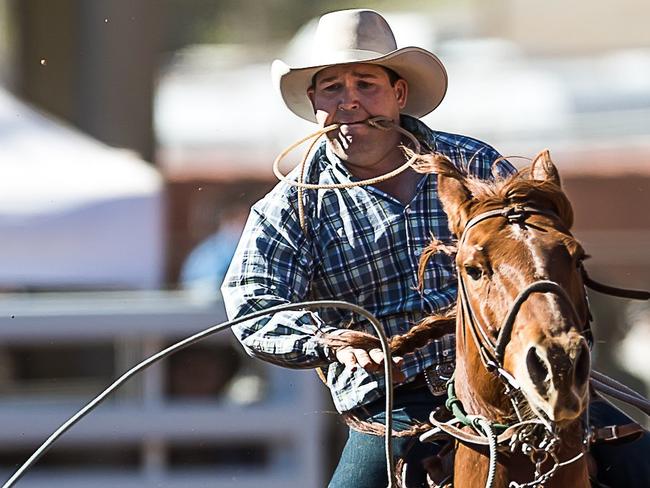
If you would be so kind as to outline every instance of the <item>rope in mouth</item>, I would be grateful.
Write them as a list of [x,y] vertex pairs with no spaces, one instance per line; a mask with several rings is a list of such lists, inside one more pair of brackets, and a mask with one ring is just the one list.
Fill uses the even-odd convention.
[[[275,159],[273,163],[273,172],[278,179],[298,188],[298,210],[301,228],[306,231],[304,204],[304,189],[346,189],[356,187],[372,185],[385,181],[401,173],[414,165],[420,155],[421,145],[414,135],[387,117],[376,116],[364,120],[346,123],[337,123],[326,126],[306,136],[295,142],[282,151]],[[306,162],[314,147],[322,136],[345,125],[353,125],[355,124],[366,124],[373,128],[386,131],[395,130],[407,137],[413,144],[413,155],[403,164],[395,169],[377,177],[346,183],[314,184],[304,183],[304,177]],[[298,181],[291,180],[279,170],[279,164],[289,153],[302,144],[313,139],[299,164],[300,174]]]

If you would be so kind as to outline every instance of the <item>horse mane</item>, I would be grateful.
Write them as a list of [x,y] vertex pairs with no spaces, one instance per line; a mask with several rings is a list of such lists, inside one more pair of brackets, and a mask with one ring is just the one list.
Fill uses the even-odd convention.
[[515,204],[526,204],[531,207],[550,210],[557,215],[564,227],[568,230],[572,227],[574,218],[572,207],[566,195],[558,185],[549,180],[538,180],[533,178],[531,168],[527,167],[503,179],[485,180],[472,176],[465,177],[466,186],[472,195],[472,199],[475,207],[471,214],[476,214],[484,210],[488,207],[503,207]]
[[[405,354],[425,345],[430,341],[455,332],[455,310],[450,308],[436,315],[427,316],[412,327],[405,334],[393,336],[389,341],[390,349],[393,355]],[[353,333],[344,335],[334,334],[324,334],[320,337],[327,345],[336,349],[343,347],[350,347],[368,350],[381,347],[378,338],[371,334],[359,331],[352,331]]]
[[526,203],[527,205],[552,211],[556,214],[567,230],[573,226],[573,210],[567,197],[559,185],[550,180],[540,180],[533,177],[532,166],[519,170],[513,174],[503,177],[496,173],[494,165],[502,158],[497,159],[493,164],[493,179],[485,179],[469,174],[467,165],[457,166],[447,157],[439,153],[434,153],[420,156],[414,168],[419,172],[426,173],[432,173],[459,180],[469,192],[472,197],[465,204],[471,209],[469,213],[470,217],[488,209]]

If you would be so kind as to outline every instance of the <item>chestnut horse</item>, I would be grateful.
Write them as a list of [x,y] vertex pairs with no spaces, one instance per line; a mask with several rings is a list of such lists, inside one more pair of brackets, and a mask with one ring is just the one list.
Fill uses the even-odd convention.
[[[456,311],[426,318],[404,335],[390,338],[392,354],[405,354],[423,345],[429,340],[454,331],[456,335],[456,367],[449,403],[458,418],[451,422],[431,421],[441,430],[457,438],[454,465],[454,485],[463,488],[484,487],[559,487],[586,488],[590,486],[585,453],[587,442],[583,419],[589,400],[590,351],[588,345],[590,316],[582,276],[583,249],[570,233],[573,217],[571,206],[562,190],[558,173],[546,150],[536,158],[529,169],[504,179],[485,181],[464,174],[445,157],[437,154],[422,156],[416,169],[437,174],[439,198],[448,217],[450,231],[459,238],[455,251],[459,289]],[[334,346],[352,345],[369,349],[377,346],[377,339],[360,332],[343,340],[339,337],[331,339]],[[420,266],[420,279],[429,257],[436,252],[451,252],[449,246],[434,241],[422,254]],[[381,426],[366,424],[349,415],[346,419],[353,428],[379,435],[383,432]],[[417,427],[400,435],[414,435],[423,431]]]
[[[573,217],[570,203],[562,191],[558,173],[546,150],[535,159],[530,169],[506,179],[488,182],[465,175],[446,158],[434,155],[424,160],[423,169],[437,173],[439,197],[448,216],[450,229],[458,238],[455,260],[459,286],[456,314],[456,368],[453,384],[457,399],[450,400],[466,426],[457,429],[446,422],[437,424],[458,439],[454,465],[454,486],[465,488],[491,486],[589,487],[583,419],[589,400],[590,353],[586,337],[589,337],[589,312],[581,272],[584,251],[570,233]],[[423,259],[440,249],[433,244]]]

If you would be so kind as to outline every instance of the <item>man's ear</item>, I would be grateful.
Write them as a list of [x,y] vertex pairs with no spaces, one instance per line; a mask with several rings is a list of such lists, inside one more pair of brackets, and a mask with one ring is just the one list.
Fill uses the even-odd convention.
[[314,91],[315,93],[314,87],[312,84],[307,90],[307,95],[311,102],[312,106],[313,108],[314,106]]
[[554,183],[559,187],[561,187],[561,182],[559,174],[551,159],[549,150],[545,149],[536,156],[531,166],[531,175],[534,180],[547,181]]
[[400,110],[403,109],[406,105],[407,100],[408,96],[408,84],[406,80],[399,78],[395,83],[393,87]]

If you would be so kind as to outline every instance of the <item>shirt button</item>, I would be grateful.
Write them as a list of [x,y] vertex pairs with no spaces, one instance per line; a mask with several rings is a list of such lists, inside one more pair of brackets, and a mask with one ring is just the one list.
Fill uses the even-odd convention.
[[412,211],[410,207],[406,207],[404,211],[406,214],[410,214]]
[[420,256],[422,252],[422,250],[418,248],[418,249],[415,250],[414,253],[415,256]]
[[429,288],[425,288],[423,292],[425,295],[429,295],[433,290]]

